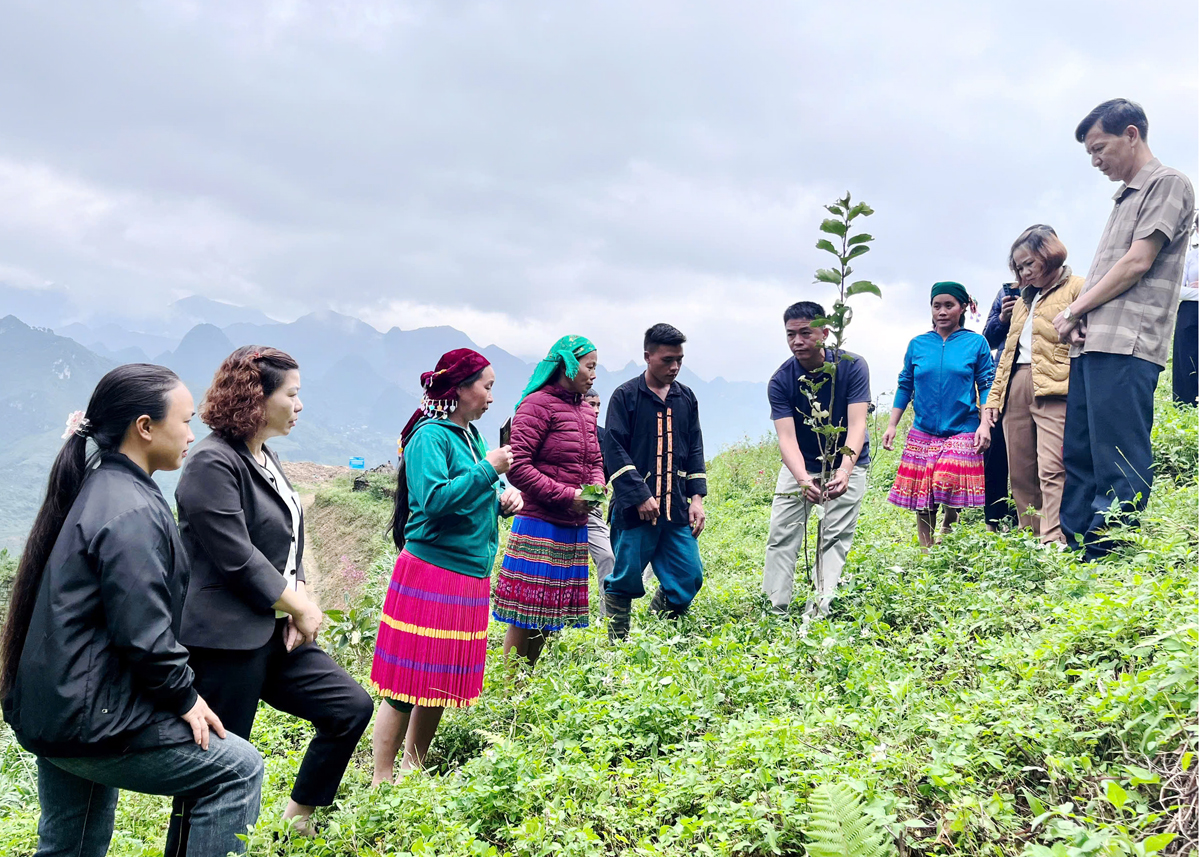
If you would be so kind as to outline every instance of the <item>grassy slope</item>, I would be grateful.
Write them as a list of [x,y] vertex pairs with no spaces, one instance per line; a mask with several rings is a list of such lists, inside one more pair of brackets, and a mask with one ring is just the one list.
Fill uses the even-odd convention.
[[[802,854],[810,790],[826,780],[849,783],[911,851],[981,853],[1123,853],[1171,821],[1156,816],[1162,783],[1145,783],[1180,767],[1179,749],[1196,750],[1196,425],[1161,403],[1156,435],[1158,459],[1183,479],[1159,478],[1139,541],[1120,561],[1086,567],[1018,536],[989,536],[975,516],[925,558],[915,548],[913,522],[884,501],[897,456],[879,455],[848,567],[854,581],[832,618],[801,634],[799,622],[764,619],[758,584],[777,459],[770,444],[730,450],[710,464],[709,529],[702,540],[707,582],[690,616],[676,625],[637,614],[631,641],[613,648],[597,628],[561,634],[533,674],[509,675],[499,659],[500,628],[493,627],[485,692],[478,707],[448,715],[434,745],[436,776],[408,776],[395,787],[369,792],[369,740],[365,737],[334,810],[322,813],[323,840],[290,845],[289,854]],[[338,654],[358,677],[367,675],[374,610],[392,562],[378,534],[385,500],[335,485],[318,494],[318,513],[359,519],[382,555],[358,591],[360,610],[332,629],[326,640],[348,643]],[[271,853],[270,836],[310,733],[291,719],[264,709],[254,739],[268,757],[262,821],[251,842],[253,853]],[[36,814],[16,754],[9,748],[0,789],[0,853],[33,853]],[[128,794],[121,800],[113,855],[157,854],[167,811],[164,800]]]

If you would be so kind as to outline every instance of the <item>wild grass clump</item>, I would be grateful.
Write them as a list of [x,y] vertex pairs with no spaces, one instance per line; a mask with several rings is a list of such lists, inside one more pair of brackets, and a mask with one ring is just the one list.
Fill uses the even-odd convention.
[[[1019,533],[992,535],[970,519],[923,556],[916,545],[914,522],[885,500],[896,453],[872,450],[878,458],[847,568],[849,580],[828,622],[770,618],[759,590],[769,511],[779,462],[771,443],[729,449],[710,463],[709,528],[700,541],[707,581],[691,613],[678,622],[660,621],[639,608],[629,642],[612,646],[599,627],[559,634],[533,672],[500,661],[500,628],[492,627],[485,689],[478,706],[447,714],[433,746],[429,770],[371,792],[369,742],[365,737],[333,809],[319,811],[320,839],[289,842],[287,853],[318,855],[749,855],[829,853],[841,817],[849,838],[886,851],[1049,857],[1187,852],[1195,838],[1197,710],[1197,491],[1194,467],[1157,482],[1141,529],[1113,561],[1090,566]],[[311,730],[264,707],[253,739],[268,758],[262,822],[250,838],[251,854],[277,854],[273,835]],[[347,636],[335,653],[359,679],[367,676],[378,604],[395,555],[381,540],[363,586],[358,638]],[[131,795],[122,799],[113,854],[144,854],[161,848],[165,801]],[[28,793],[0,808],[0,852],[32,854],[37,806]],[[362,520],[363,538],[373,538],[387,503],[334,484],[316,498]],[[1158,462],[1186,462],[1165,438],[1196,443],[1194,416],[1175,422],[1170,404],[1160,400],[1155,443]]]

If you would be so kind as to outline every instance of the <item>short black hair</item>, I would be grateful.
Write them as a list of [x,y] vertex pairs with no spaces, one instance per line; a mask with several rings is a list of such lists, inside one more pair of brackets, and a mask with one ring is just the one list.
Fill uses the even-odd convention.
[[670,324],[659,323],[650,327],[646,332],[644,338],[644,351],[650,351],[660,345],[673,346],[679,346],[686,342],[686,336],[679,330]]
[[800,301],[791,305],[784,311],[783,318],[785,324],[792,320],[804,320],[811,321],[818,318],[826,318],[824,307],[817,303],[812,301]]
[[601,398],[601,397],[597,390],[593,387],[589,387],[587,391],[583,394],[582,398],[586,399],[591,398]]
[[1136,103],[1123,99],[1112,99],[1097,106],[1079,123],[1075,131],[1076,141],[1082,143],[1090,129],[1099,122],[1104,133],[1120,136],[1130,124],[1137,129],[1142,140],[1148,140],[1148,120],[1142,107]]

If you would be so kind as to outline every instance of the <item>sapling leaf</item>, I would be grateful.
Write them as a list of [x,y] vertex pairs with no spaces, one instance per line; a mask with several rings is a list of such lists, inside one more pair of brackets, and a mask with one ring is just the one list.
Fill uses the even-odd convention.
[[1105,784],[1105,796],[1112,805],[1120,811],[1128,800],[1128,793],[1114,780],[1108,780]]
[[1176,833],[1161,833],[1149,837],[1145,839],[1140,843],[1146,855],[1151,855],[1160,851],[1173,841],[1176,836]]
[[840,273],[831,269],[818,269],[816,273],[816,281],[822,282],[826,282],[840,285],[843,280]]
[[864,245],[860,245],[852,248],[845,258],[847,262],[852,259],[869,252],[870,248]]
[[840,220],[834,219],[824,219],[819,227],[822,232],[838,235],[840,237],[845,235],[848,230],[847,224]]
[[848,287],[846,293],[847,297],[862,293],[870,293],[881,298],[881,291],[879,287],[872,283],[864,280],[855,282]]
[[839,252],[829,240],[825,239],[820,239],[816,244],[816,248],[831,253],[835,255],[839,255]]
[[853,236],[847,240],[847,244],[851,246],[859,244],[864,244],[874,240],[873,236],[869,234],[863,233]]
[[599,506],[605,498],[605,486],[596,484],[582,485],[581,492],[581,498],[585,500],[590,506]]
[[848,210],[847,217],[848,219],[852,220],[860,215],[869,216],[875,212],[867,203],[860,202]]

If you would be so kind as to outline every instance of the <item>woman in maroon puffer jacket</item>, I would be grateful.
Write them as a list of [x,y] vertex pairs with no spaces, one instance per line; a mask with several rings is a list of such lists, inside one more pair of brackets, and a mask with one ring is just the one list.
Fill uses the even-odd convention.
[[492,597],[493,618],[509,625],[503,646],[506,657],[513,650],[532,664],[538,659],[547,635],[566,627],[586,627],[588,614],[588,502],[582,498],[582,486],[604,483],[602,460],[594,412],[581,398],[595,380],[597,361],[596,347],[584,337],[568,336],[559,340],[537,367],[516,408],[511,435],[513,462],[507,478],[523,494],[524,509],[515,519]]

